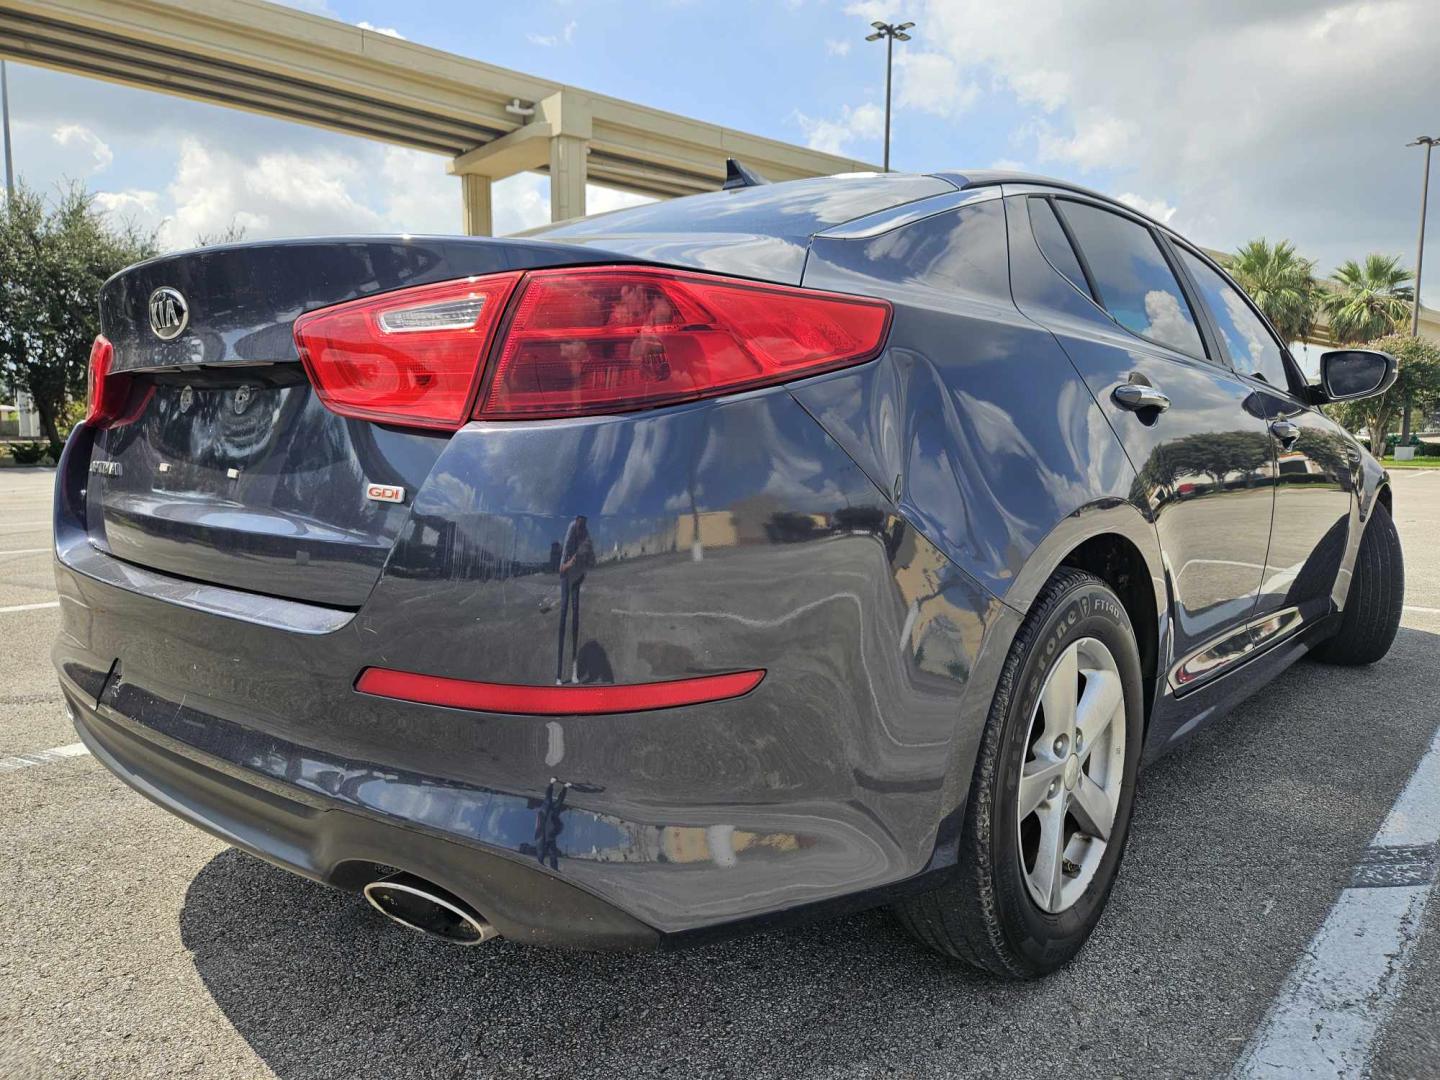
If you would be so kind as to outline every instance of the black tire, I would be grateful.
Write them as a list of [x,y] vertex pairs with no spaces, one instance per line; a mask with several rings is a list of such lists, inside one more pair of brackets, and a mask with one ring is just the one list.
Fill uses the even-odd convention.
[[[1063,966],[1080,950],[1097,924],[1110,892],[1127,838],[1143,736],[1142,667],[1132,625],[1116,594],[1096,575],[1064,567],[1043,587],[1011,646],[989,714],[973,776],[958,853],[957,876],[941,888],[901,901],[893,910],[902,924],[928,948],[1004,978],[1037,978]],[[1124,690],[1126,735],[1122,781],[1111,838],[1087,888],[1071,906],[1055,914],[1044,910],[1030,897],[1020,861],[1017,794],[1037,701],[1053,659],[1072,643],[1088,637],[1101,641],[1116,661]]]
[[1384,657],[1393,643],[1401,620],[1404,592],[1404,573],[1403,556],[1397,531],[1388,509],[1377,498],[1359,545],[1351,583],[1338,630],[1335,635],[1316,646],[1310,655],[1326,663],[1351,666],[1372,664]]

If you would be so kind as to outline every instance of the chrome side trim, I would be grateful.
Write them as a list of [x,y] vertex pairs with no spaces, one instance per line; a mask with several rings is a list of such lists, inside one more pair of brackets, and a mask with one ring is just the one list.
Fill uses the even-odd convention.
[[944,193],[894,207],[843,223],[828,230],[816,234],[816,238],[841,239],[845,240],[871,238],[915,222],[947,212],[960,206],[1002,198],[999,187],[988,187]]
[[1244,659],[1289,637],[1307,624],[1298,607],[1290,607],[1263,615],[1207,643],[1172,666],[1168,676],[1172,688],[1177,696],[1182,696],[1226,672]]

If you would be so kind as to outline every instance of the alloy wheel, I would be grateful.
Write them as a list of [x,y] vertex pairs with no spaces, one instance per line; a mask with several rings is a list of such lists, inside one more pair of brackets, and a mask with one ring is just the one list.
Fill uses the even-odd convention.
[[1020,868],[1033,901],[1044,911],[1059,914],[1082,897],[1103,859],[1115,821],[1124,775],[1126,730],[1124,685],[1114,656],[1100,640],[1086,636],[1068,645],[1053,662],[1030,718],[1017,800]]

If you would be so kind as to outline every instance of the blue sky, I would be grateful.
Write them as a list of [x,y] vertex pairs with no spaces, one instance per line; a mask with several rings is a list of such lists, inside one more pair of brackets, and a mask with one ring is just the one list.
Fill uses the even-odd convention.
[[[1440,70],[1432,49],[1440,37],[1440,4],[1432,0],[1075,0],[1010,0],[1000,5],[979,0],[712,2],[705,0],[535,0],[527,4],[298,0],[291,6],[571,84],[780,139],[879,161],[884,46],[862,40],[874,16],[915,20],[914,42],[897,49],[897,102],[892,158],[899,169],[1011,166],[1071,178],[1126,198],[1210,247],[1232,248],[1252,236],[1288,237],[1327,271],[1340,259],[1379,249],[1413,261],[1420,160],[1404,143],[1440,127]],[[68,176],[85,182],[113,212],[159,230],[166,246],[182,246],[235,220],[253,237],[334,231],[457,231],[459,189],[438,158],[233,111],[14,64],[10,65],[17,168],[28,183],[46,189]],[[497,231],[542,223],[548,208],[544,178],[522,175],[496,187]],[[1435,254],[1425,301],[1440,307],[1440,254]],[[621,205],[628,197],[592,190],[591,209]]]

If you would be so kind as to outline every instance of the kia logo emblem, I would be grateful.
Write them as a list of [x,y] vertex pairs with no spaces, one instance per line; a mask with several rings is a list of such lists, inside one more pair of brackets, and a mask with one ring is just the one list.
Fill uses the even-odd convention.
[[149,320],[152,331],[162,340],[169,341],[179,336],[187,328],[189,317],[188,305],[183,296],[175,289],[167,286],[158,288],[151,294],[148,302]]

